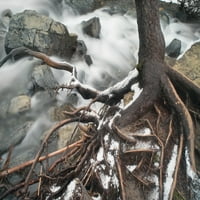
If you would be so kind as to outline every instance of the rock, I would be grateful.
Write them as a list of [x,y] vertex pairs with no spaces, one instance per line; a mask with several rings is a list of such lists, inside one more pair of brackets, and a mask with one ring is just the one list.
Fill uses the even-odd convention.
[[[5,152],[12,146],[12,147],[20,143],[25,137],[28,130],[29,130],[33,123],[32,121],[27,121],[22,125],[12,126],[12,131],[7,129],[7,130],[2,131],[1,129],[0,134],[0,139],[1,143],[0,148],[0,155]],[[5,134],[5,131],[7,132]],[[6,134],[6,136],[4,135]]]
[[76,141],[80,139],[80,137],[81,137],[79,128],[77,128],[78,123],[71,123],[69,124],[64,126],[58,130],[58,147],[59,149],[65,147],[67,145],[71,144]]
[[92,59],[90,55],[87,55],[87,48],[85,42],[82,40],[78,40],[77,42],[77,46],[76,50],[74,54],[75,57],[78,57],[78,59],[83,58],[84,58],[85,61],[88,66],[89,66],[93,63]]
[[20,95],[20,96],[15,97],[12,99],[11,100],[10,105],[8,111],[11,114],[17,114],[30,110],[31,106],[31,100],[29,96],[24,95]]
[[135,7],[135,4],[133,0],[83,0],[65,0],[65,4],[72,8],[75,12],[77,12],[81,14],[83,14],[94,11],[96,9],[104,7],[108,7],[109,10],[108,11],[113,14],[118,13],[125,13],[131,8]]
[[27,47],[31,49],[45,53],[48,55],[56,55],[65,58],[71,58],[76,48],[76,44],[77,36],[73,34],[70,34],[65,26],[59,22],[57,22],[50,18],[46,16],[40,14],[34,11],[29,10],[25,10],[24,12],[13,15],[10,21],[9,29],[5,39],[5,47],[6,53],[9,53],[12,49],[23,46]]
[[100,21],[98,17],[94,17],[88,20],[89,21],[84,21],[81,23],[83,32],[88,35],[95,38],[100,38],[100,36],[101,26]]
[[174,68],[181,72],[185,75],[190,79],[195,82],[199,87],[200,85],[200,50],[200,42],[193,45],[192,46],[183,56],[183,57],[176,61]]
[[65,105],[51,107],[48,111],[48,115],[50,119],[50,120],[55,121],[60,121],[65,119],[69,117],[69,115],[64,114],[64,111],[71,112],[75,111],[74,110],[74,107],[73,106],[68,104],[63,104]]
[[180,55],[181,47],[181,41],[177,39],[173,39],[173,41],[166,47],[166,51],[167,55],[171,57],[176,58]]
[[44,64],[44,65],[35,66],[32,73],[31,77],[32,81],[32,89],[30,86],[29,90],[31,94],[33,94],[37,91],[41,90],[47,90],[51,95],[51,96],[55,95],[55,93],[54,91],[56,87],[58,87],[59,84],[55,78],[49,66]]
[[83,0],[85,1],[81,0],[65,0],[65,4],[72,8],[75,12],[77,12],[81,14],[85,14],[86,13],[91,12],[96,9],[102,7],[102,4],[100,0]]
[[5,100],[1,100],[0,103],[0,119],[5,119],[7,117],[7,113],[9,108],[9,101]]
[[93,63],[92,59],[90,55],[85,55],[84,57],[85,61],[88,66],[92,65]]
[[76,52],[75,53],[79,56],[81,56],[86,55],[87,51],[87,48],[85,42],[82,40],[77,40],[77,45]]

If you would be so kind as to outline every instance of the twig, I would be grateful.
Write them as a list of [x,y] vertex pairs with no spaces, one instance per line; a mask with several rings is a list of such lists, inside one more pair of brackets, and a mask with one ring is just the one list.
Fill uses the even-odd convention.
[[165,143],[165,147],[166,147],[172,134],[172,118],[170,119],[169,128],[169,132]]
[[117,168],[119,174],[119,178],[121,189],[121,194],[122,200],[126,200],[126,194],[124,185],[124,181],[122,173],[121,164],[121,162],[119,156],[118,156],[116,160]]
[[42,173],[42,165],[40,168],[40,176],[38,185],[38,189],[37,196],[39,197],[40,196],[40,192],[42,180],[42,175],[41,177]]
[[124,152],[122,152],[126,154],[127,153],[135,153],[145,152],[149,153],[147,152],[152,153],[159,151],[157,150],[159,149],[130,149],[132,150],[128,150]]
[[[0,172],[0,177],[3,177],[18,171],[25,168],[26,167],[27,167],[34,163],[35,159],[28,161],[21,164],[12,168],[4,170]],[[82,142],[82,140],[80,140],[68,146],[53,152],[47,155],[39,157],[38,160],[38,162],[40,162],[46,159],[60,154],[69,149],[77,146],[81,144]]]
[[158,115],[158,117],[156,123],[156,130],[158,134],[159,132],[159,126],[161,115],[161,113],[158,107],[154,104],[154,107]]

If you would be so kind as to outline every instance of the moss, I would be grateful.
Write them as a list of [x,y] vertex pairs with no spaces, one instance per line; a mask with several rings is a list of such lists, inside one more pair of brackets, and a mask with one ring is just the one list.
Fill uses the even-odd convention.
[[173,196],[173,200],[186,200],[180,192],[176,189]]

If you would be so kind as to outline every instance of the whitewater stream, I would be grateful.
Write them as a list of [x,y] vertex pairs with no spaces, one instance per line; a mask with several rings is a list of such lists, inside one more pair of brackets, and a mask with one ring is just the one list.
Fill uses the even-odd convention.
[[[83,40],[87,47],[87,52],[91,57],[93,64],[89,66],[83,61],[75,59],[71,61],[74,66],[76,66],[81,83],[82,82],[98,89],[102,90],[112,85],[126,76],[130,70],[136,66],[137,62],[137,57],[139,42],[138,40],[137,25],[135,14],[130,12],[124,15],[120,14],[115,14],[111,15],[102,8],[90,13],[83,15],[79,15],[63,3],[56,4],[49,0],[7,0],[0,2],[0,13],[7,9],[11,10],[13,14],[24,11],[26,9],[36,10],[41,13],[47,14],[53,19],[66,25],[69,32],[77,35],[79,40]],[[26,136],[15,148],[13,157],[23,153],[31,153],[36,152],[41,141],[42,134],[55,123],[48,116],[48,110],[43,106],[47,103],[51,103],[51,99],[45,98],[37,93],[31,97],[31,108],[26,115],[23,116],[23,120],[18,116],[9,118],[9,122],[0,114],[0,136],[7,137],[12,137],[12,132],[16,132],[16,123],[20,124],[21,121],[31,121],[27,126],[26,131]],[[36,59],[24,58],[15,62],[7,61],[0,69],[0,112],[3,112],[4,105],[9,107],[9,101],[14,97],[24,92],[27,88],[27,78],[33,63]],[[166,46],[175,38],[181,40],[181,54],[191,47],[191,45],[200,40],[200,29],[192,24],[185,24],[176,19],[169,18],[169,25],[163,18],[161,23],[165,38]],[[81,22],[92,18],[92,17],[99,17],[101,25],[100,39],[92,38],[84,34],[80,26]],[[82,105],[88,102],[80,98],[71,100],[68,95],[68,91],[64,90],[59,92],[53,104],[60,105],[69,101],[75,105]],[[53,69],[52,71],[59,84],[67,84],[70,78],[70,74],[66,72]],[[4,27],[1,28],[0,60],[5,56],[4,46],[3,43],[6,31],[8,30],[8,22],[4,21]],[[62,60],[55,56],[52,56],[53,59]]]

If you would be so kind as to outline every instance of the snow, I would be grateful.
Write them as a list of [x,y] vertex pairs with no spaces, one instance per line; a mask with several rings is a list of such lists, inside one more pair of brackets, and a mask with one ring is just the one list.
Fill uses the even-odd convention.
[[170,3],[174,3],[179,4],[178,0],[160,0],[162,1]]
[[100,147],[100,148],[97,154],[97,161],[99,162],[103,160],[104,159],[103,156],[103,147]]
[[186,165],[187,175],[192,179],[194,179],[195,175],[195,173],[192,168],[191,165],[190,161],[188,148],[185,148],[185,155]]
[[93,195],[92,199],[95,200],[102,200],[101,196],[100,195],[99,193],[98,195],[94,197]]
[[111,142],[109,150],[119,150],[119,142],[112,139]]
[[148,180],[156,184],[155,185],[155,186],[151,192],[149,192],[148,197],[149,200],[159,200],[159,180],[158,176],[154,175],[150,177],[148,177]]
[[111,167],[112,169],[114,167],[115,163],[115,159],[111,152],[108,152],[107,155],[107,160],[109,164]]
[[111,176],[110,175],[106,175],[102,173],[101,172],[100,177],[101,181],[104,188],[104,189],[108,189],[109,188],[109,184],[111,181]]
[[53,193],[58,191],[61,187],[60,186],[56,186],[54,185],[50,187],[51,192],[53,192]]
[[131,172],[133,172],[137,166],[138,165],[127,165],[126,168]]
[[175,145],[174,146],[172,153],[171,159],[169,163],[168,164],[166,172],[166,180],[164,184],[164,191],[163,200],[168,200],[169,198],[170,191],[173,181],[174,170],[176,165],[176,161],[177,155],[178,147],[179,146]]
[[72,181],[71,181],[67,188],[64,198],[65,200],[69,200],[72,196],[74,192],[77,182],[77,180],[75,179]]

